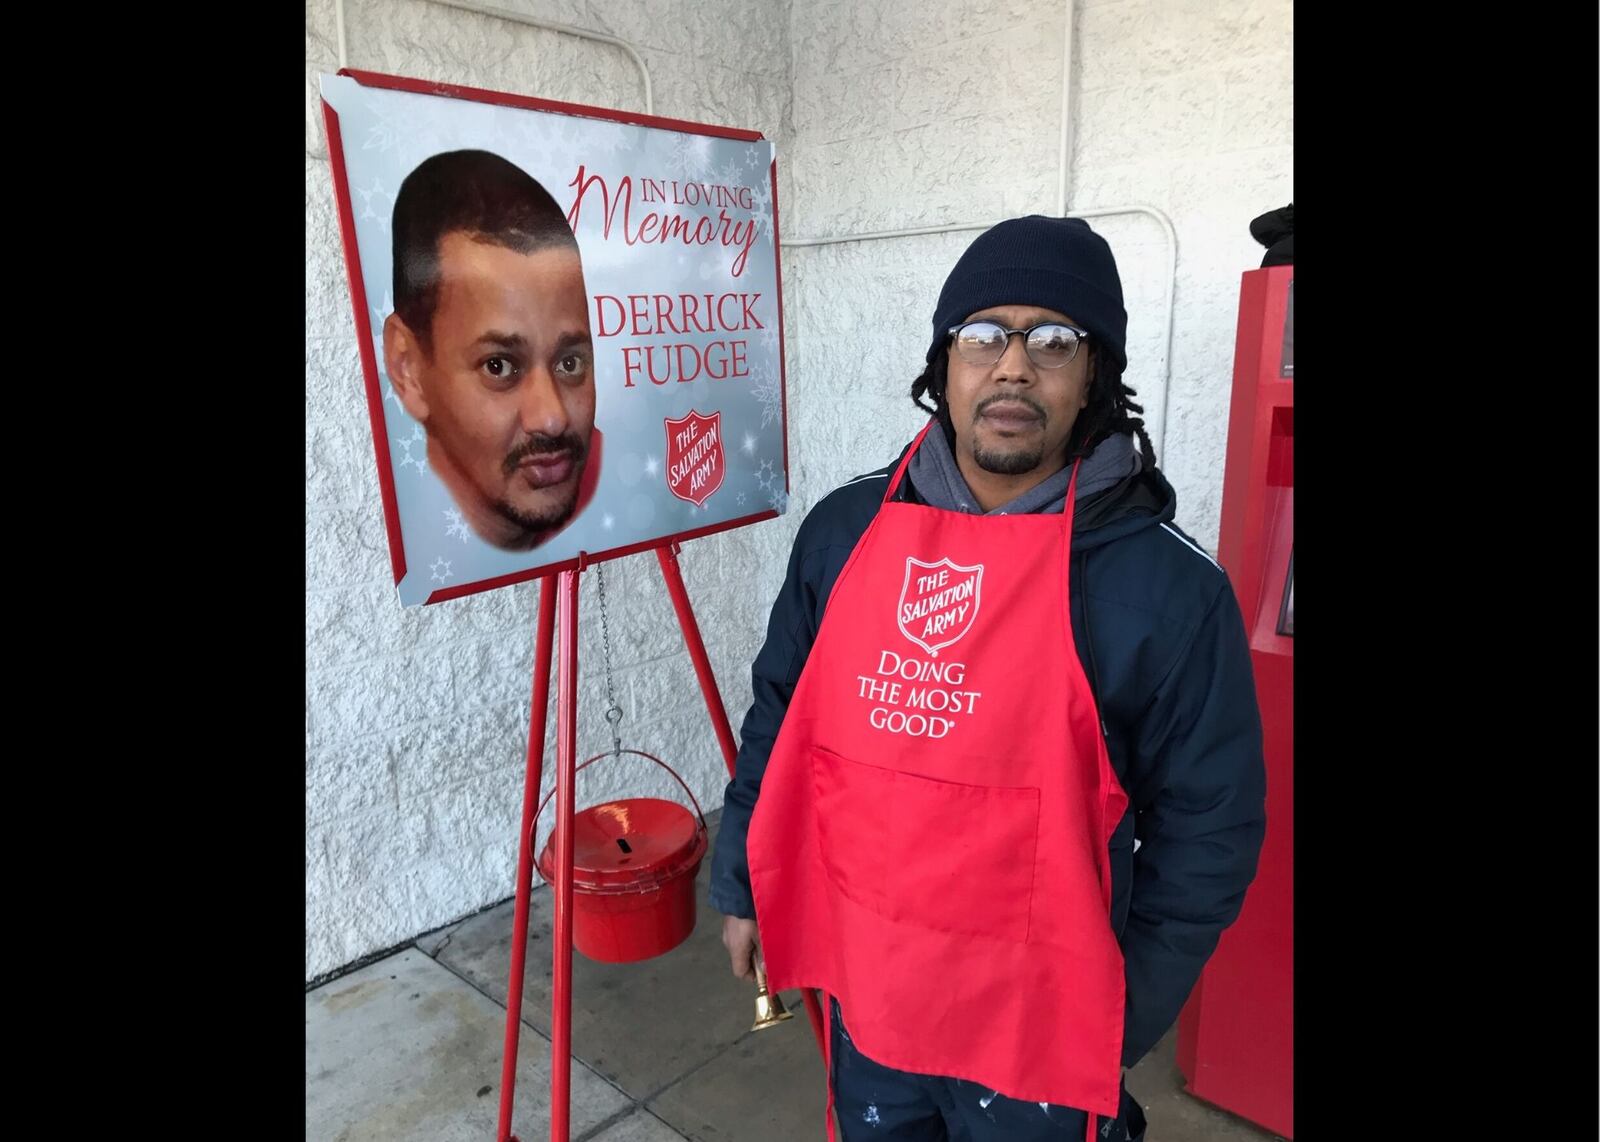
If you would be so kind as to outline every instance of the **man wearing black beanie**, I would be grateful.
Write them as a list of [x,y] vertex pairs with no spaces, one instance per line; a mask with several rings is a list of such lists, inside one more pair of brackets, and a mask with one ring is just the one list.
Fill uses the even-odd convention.
[[1127,315],[1112,250],[1083,220],[1029,216],[985,231],[958,260],[936,303],[926,364],[910,395],[932,418],[894,462],[825,496],[803,521],[753,674],[754,692],[713,858],[711,888],[736,976],[752,978],[759,958],[772,988],[815,987],[827,992],[831,1116],[844,1140],[1143,1139],[1145,1118],[1121,1078],[1171,1026],[1253,878],[1265,827],[1261,729],[1243,620],[1224,572],[1174,523],[1175,501],[1125,383]]

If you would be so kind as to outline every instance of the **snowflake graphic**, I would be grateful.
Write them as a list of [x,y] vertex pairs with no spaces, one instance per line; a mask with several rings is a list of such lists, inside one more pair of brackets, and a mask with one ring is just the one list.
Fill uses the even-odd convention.
[[[385,394],[385,400],[393,400],[396,407],[401,413],[405,411],[403,402],[391,379]],[[383,359],[381,353],[378,358],[380,372],[383,368]]]
[[398,447],[402,453],[398,464],[403,467],[409,465],[414,466],[420,474],[426,465],[426,452],[424,447],[420,456],[413,453],[417,445],[425,443],[425,436],[421,427],[414,425],[412,435],[408,438],[398,441]]
[[668,170],[681,177],[696,177],[703,173],[710,160],[713,140],[704,135],[680,134],[672,144],[665,162]]
[[660,470],[660,459],[653,455],[647,457],[644,467],[646,474],[652,477],[657,476]]
[[743,437],[741,447],[744,452],[749,455],[754,455],[756,444],[756,438],[753,433],[746,432]]
[[394,196],[382,187],[381,183],[375,179],[371,189],[357,188],[357,194],[362,198],[363,204],[361,218],[374,220],[386,234],[389,229],[394,203]]
[[367,137],[363,144],[363,150],[377,150],[381,152],[387,152],[396,148],[400,143],[404,135],[403,126],[378,111],[378,121],[369,129]]
[[762,351],[769,353],[777,353],[780,347],[780,331],[775,323],[765,325],[757,339]]
[[604,529],[609,530],[614,529],[615,520],[612,514],[608,513],[603,516],[602,525]]
[[[392,290],[386,290],[383,301],[382,306],[372,306],[374,337],[381,351],[381,332],[382,326],[388,315],[393,312],[394,307],[392,296]],[[380,360],[382,355],[380,350],[379,356]]]
[[740,491],[737,495],[737,502],[741,507],[746,503],[747,499],[746,493]]
[[454,576],[451,568],[451,561],[447,561],[442,556],[437,558],[430,566],[432,572],[431,579],[436,582],[444,583]]
[[426,156],[441,150],[456,128],[456,111],[451,105],[453,101],[444,99],[397,103],[392,93],[382,92],[367,101],[367,108],[375,120],[363,145],[363,149],[384,152],[399,150],[415,156]]
[[382,333],[381,326],[376,326],[373,331],[371,340],[376,368],[380,376],[387,377],[386,364],[384,355]]
[[782,473],[776,469],[770,460],[763,460],[757,472],[756,479],[761,490],[765,493],[768,504],[779,513],[786,511],[790,498],[784,486],[785,482]]
[[726,187],[735,192],[744,181],[743,174],[735,159],[718,168],[711,176],[712,182]]
[[774,234],[773,211],[773,197],[769,179],[756,182],[752,187],[753,202],[752,207],[752,217],[757,223],[761,233],[770,237]]
[[[549,167],[557,163],[552,147],[560,142],[553,132],[553,128],[559,125],[560,117],[545,113],[512,108],[495,108],[482,137],[505,141],[506,156],[540,179],[550,177]],[[562,178],[570,177],[570,172]]]
[[463,516],[457,509],[448,508],[443,511],[447,521],[447,527],[446,531],[447,537],[458,537],[463,543],[470,542],[470,532],[465,524]]
[[770,213],[773,201],[770,179],[761,179],[753,182],[751,189],[755,207]]
[[783,396],[777,371],[773,369],[752,370],[751,389],[762,410],[761,428],[781,420],[783,412]]

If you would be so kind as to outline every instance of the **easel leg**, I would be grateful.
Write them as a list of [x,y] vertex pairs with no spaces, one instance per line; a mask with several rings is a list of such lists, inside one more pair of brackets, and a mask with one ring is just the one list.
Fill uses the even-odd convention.
[[[702,692],[730,777],[734,774],[736,750],[729,720],[697,624],[676,557],[679,545],[672,543],[655,549]],[[826,1055],[825,1033],[821,1009],[814,989],[804,988],[802,997],[820,1050]]]
[[544,576],[540,581],[533,685],[526,762],[525,790],[520,839],[503,1058],[501,1090],[497,1136],[498,1142],[513,1142],[511,1127],[525,970],[533,856],[534,815],[542,779],[542,759],[549,690],[552,641],[556,605],[555,576]]
[[570,1136],[571,1009],[573,866],[574,838],[573,834],[577,695],[577,667],[578,571],[565,571],[559,575],[559,653],[557,683],[557,815],[555,835],[555,894],[551,1082],[551,1142],[567,1142]]

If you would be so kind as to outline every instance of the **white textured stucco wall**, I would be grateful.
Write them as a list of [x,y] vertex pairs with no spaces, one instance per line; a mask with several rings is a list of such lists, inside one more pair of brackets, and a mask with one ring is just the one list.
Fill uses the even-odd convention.
[[[392,584],[315,77],[338,67],[333,1],[311,0],[307,6],[307,979],[508,897],[513,888],[538,589],[531,583],[426,608],[402,610]],[[498,6],[631,39],[650,68],[656,113],[759,130],[784,150],[788,92],[787,10],[778,1],[663,5],[634,0],[590,4],[543,0],[496,0]],[[415,0],[346,0],[349,66],[601,106],[644,108],[637,69],[622,50]],[[607,564],[607,589],[626,743],[658,754],[681,770],[710,808],[719,804],[726,773],[653,555]],[[749,698],[747,670],[765,624],[761,597],[769,597],[786,552],[780,525],[771,523],[688,545],[681,563],[736,729]],[[580,747],[586,756],[608,745],[595,574],[583,575],[580,602]],[[598,764],[579,778],[580,804],[629,791],[677,797],[669,780],[644,762]],[[554,710],[546,733],[546,789],[554,760]]]
[[[506,898],[512,890],[536,598],[533,584],[404,612],[391,581],[314,77],[338,67],[332,0],[307,2],[307,978]],[[499,0],[500,5],[632,40],[650,66],[657,114],[760,130],[778,146],[782,235],[821,236],[1051,212],[1056,200],[1065,6],[1010,0],[931,0],[911,10],[887,0],[695,0],[669,5],[639,0]],[[1074,141],[1069,210],[1143,203],[1172,217],[1179,243],[1170,415],[1160,461],[1180,494],[1179,523],[1215,547],[1239,273],[1260,263],[1248,220],[1293,199],[1290,0],[1080,0],[1074,31],[1072,98]],[[838,482],[888,461],[922,419],[904,395],[925,351],[933,300],[971,233],[787,249],[783,261],[793,499],[788,517],[687,545],[682,565],[736,733],[749,699],[748,672],[801,515]],[[350,66],[619,108],[643,107],[637,71],[620,50],[411,0],[348,0],[346,14]],[[633,556],[606,567],[625,741],[666,757],[714,807],[725,773],[653,556]],[[1117,251],[1130,307],[1130,374],[1157,437],[1164,371],[1165,254],[1160,228],[1142,216],[1093,220]],[[580,750],[607,745],[594,573],[582,579]],[[668,785],[639,768],[602,763],[580,778],[579,804],[626,792],[667,794]],[[546,788],[553,762],[553,717],[547,730]]]
[[[1178,242],[1170,404],[1163,448],[1165,242],[1157,222],[1141,214],[1090,220],[1118,255],[1130,318],[1128,382],[1138,391],[1161,464],[1178,491],[1180,524],[1213,550],[1217,535],[1239,279],[1264,253],[1247,232],[1251,218],[1292,201],[1292,8],[1288,0],[1079,0],[1074,30],[1070,100],[1074,141],[1067,209],[1078,211],[1138,204],[1156,208],[1172,219]],[[932,0],[909,13],[899,4],[816,0],[791,5],[794,137],[786,157],[792,190],[783,203],[783,234],[807,237],[990,220],[1025,213],[1054,213],[1057,200],[1065,6],[1018,0]],[[974,232],[791,250],[783,260],[791,349],[791,437],[801,510],[843,479],[886,462],[923,420],[905,394],[927,347],[933,305],[946,274]]]

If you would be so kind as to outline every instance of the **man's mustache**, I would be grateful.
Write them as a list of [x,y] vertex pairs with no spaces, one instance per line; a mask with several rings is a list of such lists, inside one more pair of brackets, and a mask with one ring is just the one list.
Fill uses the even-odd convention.
[[975,420],[983,415],[988,408],[999,402],[1013,402],[1022,404],[1028,407],[1041,421],[1047,419],[1046,411],[1038,402],[1028,395],[1020,393],[1001,393],[992,395],[979,402],[974,411],[973,418]]
[[524,461],[537,457],[553,458],[562,454],[570,454],[574,461],[582,461],[586,454],[586,444],[577,434],[570,431],[559,436],[551,436],[536,432],[525,442],[508,455],[503,465],[505,474],[510,476]]

